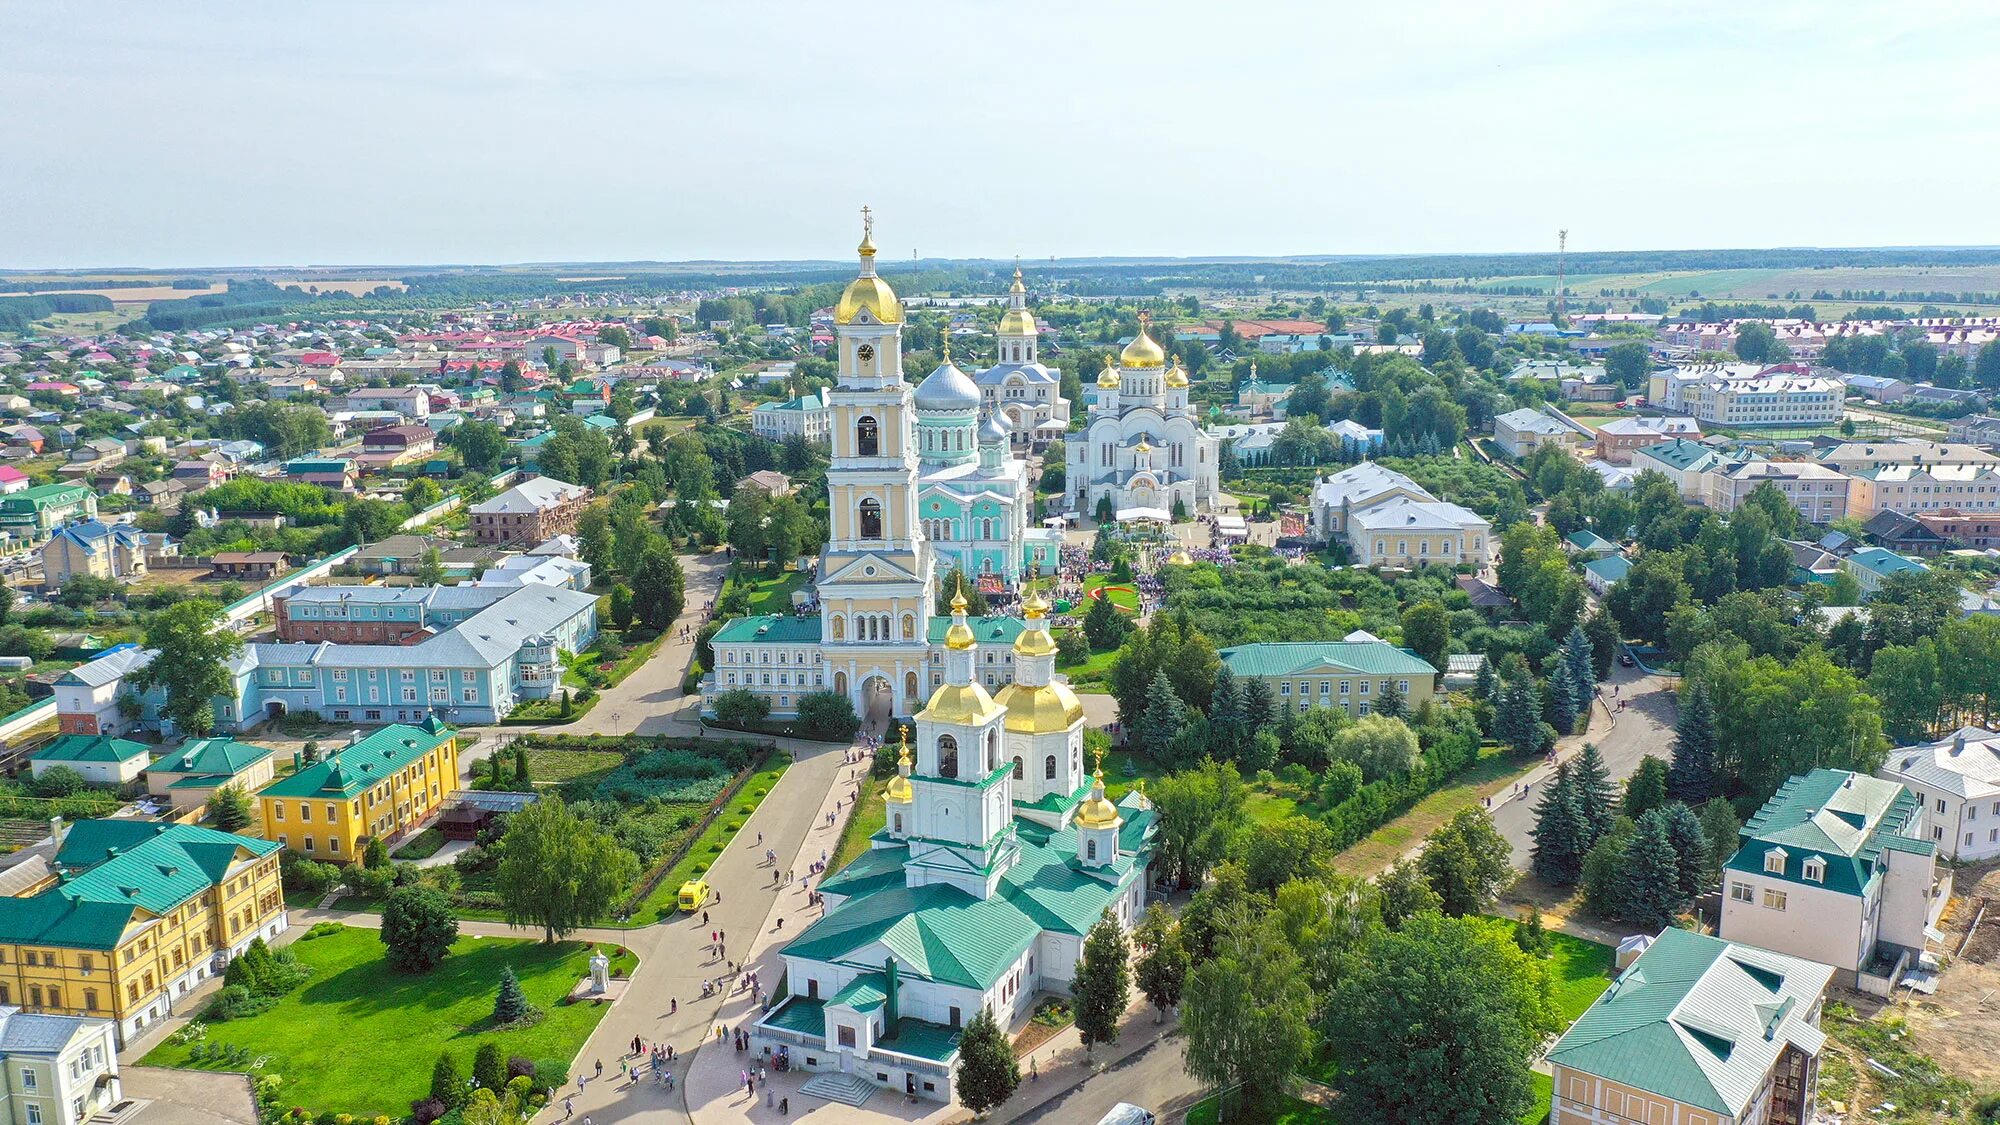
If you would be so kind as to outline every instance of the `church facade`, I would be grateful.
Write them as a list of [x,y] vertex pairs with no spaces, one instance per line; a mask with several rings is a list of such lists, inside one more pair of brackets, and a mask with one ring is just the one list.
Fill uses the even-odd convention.
[[1120,512],[1183,512],[1184,519],[1214,508],[1220,497],[1217,439],[1203,430],[1188,397],[1188,375],[1177,363],[1168,368],[1164,349],[1154,340],[1142,318],[1141,331],[1122,351],[1116,365],[1108,364],[1097,380],[1097,394],[1083,432],[1072,435],[1066,448],[1066,486],[1076,514],[1093,519],[1106,499],[1114,516]]
[[996,694],[980,683],[978,637],[959,596],[944,635],[943,681],[906,729],[898,772],[884,792],[888,820],[862,856],[821,883],[825,912],[782,950],[788,996],[754,1026],[753,1051],[787,1054],[792,1064],[842,1084],[865,1082],[929,1100],[952,1102],[959,1030],[984,1007],[1009,1028],[1030,1014],[1039,993],[1069,993],[1086,932],[1106,914],[1129,929],[1144,912],[1155,815],[1141,790],[1114,804],[1106,796],[1101,770],[1084,773],[1082,705],[1067,687],[1052,680],[1056,647],[1046,625],[1047,602],[1032,592],[1024,604],[1025,623],[1011,646],[1013,681]]
[[1026,290],[1021,272],[1017,265],[1009,296],[1009,303],[996,328],[997,363],[971,376],[980,390],[983,410],[1005,427],[1009,443],[1016,449],[1043,450],[1051,440],[1064,437],[1071,419],[1071,404],[1062,396],[1060,372],[1041,364],[1039,357],[1039,329],[1026,304]]
[[[790,717],[805,694],[830,690],[846,694],[864,717],[883,698],[894,715],[910,715],[942,680],[945,622],[934,613],[939,577],[956,566],[972,577],[1016,588],[1029,568],[1053,572],[1060,560],[1060,534],[1030,526],[1034,494],[1026,463],[1012,454],[1010,431],[999,414],[984,413],[981,387],[948,357],[914,389],[902,373],[903,306],[877,271],[871,229],[859,248],[860,270],[834,308],[837,379],[825,395],[830,434],[829,535],[814,577],[819,612],[738,618],[712,637],[714,664],[703,682],[704,711],[712,715],[716,699],[732,690],[748,690],[767,699],[774,717]],[[1000,658],[1021,628],[1017,618],[978,621],[980,672],[996,687],[1013,674]],[[1033,356],[1032,349],[1008,351],[1022,342],[1002,337],[1002,355]]]

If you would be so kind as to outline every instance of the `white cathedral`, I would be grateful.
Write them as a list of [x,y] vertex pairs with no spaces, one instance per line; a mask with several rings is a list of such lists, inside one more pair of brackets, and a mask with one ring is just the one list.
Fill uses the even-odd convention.
[[1066,488],[1078,516],[1095,519],[1101,499],[1107,498],[1114,518],[1171,517],[1178,506],[1185,519],[1214,508],[1220,496],[1217,438],[1205,432],[1188,397],[1189,378],[1177,361],[1169,368],[1165,351],[1150,335],[1150,327],[1143,315],[1139,333],[1099,375],[1085,430],[1071,437],[1066,448]]

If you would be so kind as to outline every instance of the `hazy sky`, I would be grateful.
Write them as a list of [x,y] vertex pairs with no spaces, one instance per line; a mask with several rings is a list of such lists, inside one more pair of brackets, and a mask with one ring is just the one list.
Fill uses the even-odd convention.
[[2000,86],[1991,79],[2000,6],[1979,3],[1696,0],[1678,2],[1331,2],[793,3],[786,0],[602,3],[549,0],[0,0],[0,267],[849,257],[862,203],[874,205],[884,256],[1207,255],[1542,250],[1567,225],[1573,249],[2000,242]]

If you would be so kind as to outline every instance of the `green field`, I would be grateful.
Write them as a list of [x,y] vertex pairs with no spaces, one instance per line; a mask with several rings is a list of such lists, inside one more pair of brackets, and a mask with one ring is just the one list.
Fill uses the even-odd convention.
[[[259,1073],[283,1075],[281,1103],[315,1111],[401,1118],[428,1090],[432,1062],[442,1050],[451,1050],[467,1073],[480,1042],[498,1042],[503,1054],[568,1064],[609,1007],[561,1002],[587,971],[589,944],[461,937],[443,963],[425,975],[402,974],[387,967],[377,931],[351,929],[299,941],[291,947],[313,973],[307,982],[261,1015],[208,1026],[207,1043],[242,1045],[269,1059]],[[546,1010],[545,1018],[533,1026],[501,1032],[488,1031],[496,987],[503,967],[512,967],[531,1003]],[[190,1045],[165,1043],[144,1056],[143,1065],[190,1067]]]
[[1104,575],[1089,577],[1085,582],[1086,602],[1071,611],[1079,618],[1089,611],[1088,598],[1089,592],[1106,586],[1117,587],[1105,595],[1114,605],[1131,613],[1137,613],[1141,604],[1137,592],[1126,584],[1117,582]]

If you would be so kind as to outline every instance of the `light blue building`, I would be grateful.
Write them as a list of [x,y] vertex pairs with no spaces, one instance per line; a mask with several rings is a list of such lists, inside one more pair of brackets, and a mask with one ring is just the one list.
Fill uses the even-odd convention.
[[948,358],[919,385],[913,397],[919,463],[918,516],[923,535],[930,542],[940,574],[956,566],[971,576],[996,576],[1012,588],[1029,567],[1052,573],[1059,562],[1060,534],[1029,524],[1035,494],[1025,461],[1011,455],[1011,429],[993,413],[981,421],[982,389]]

